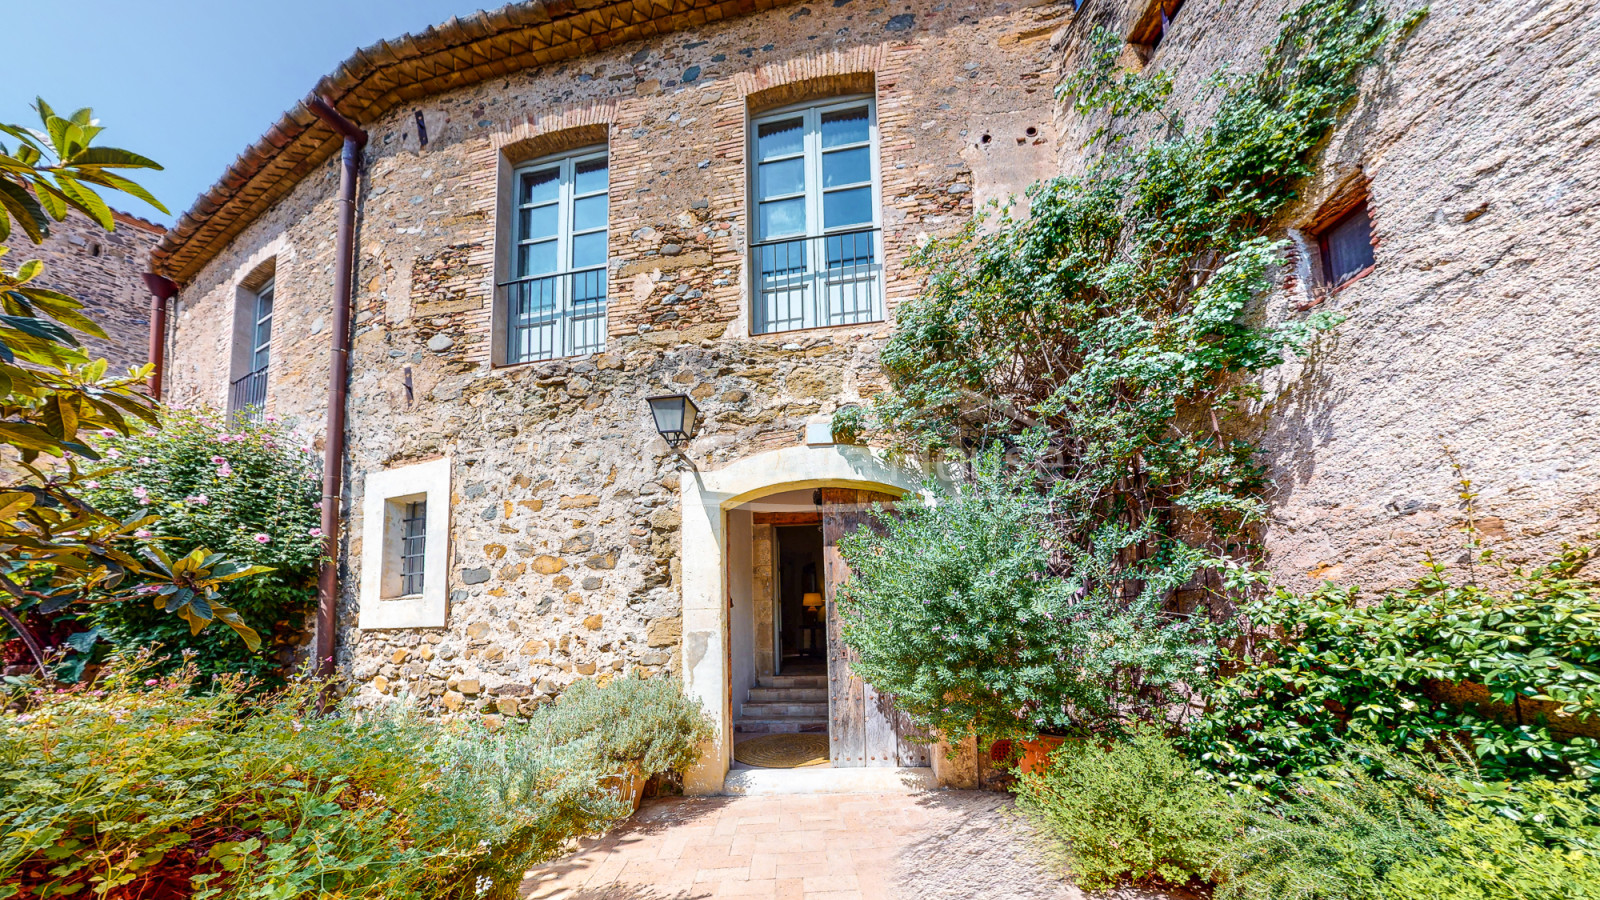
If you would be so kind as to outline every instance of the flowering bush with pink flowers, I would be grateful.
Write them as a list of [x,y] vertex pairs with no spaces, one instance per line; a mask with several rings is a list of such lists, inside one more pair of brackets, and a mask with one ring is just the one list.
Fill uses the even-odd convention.
[[160,429],[125,437],[105,437],[101,446],[107,467],[95,474],[87,492],[95,505],[116,517],[151,511],[159,517],[139,535],[175,558],[203,546],[238,561],[271,567],[272,572],[226,585],[223,598],[263,637],[262,650],[254,653],[230,633],[212,630],[193,636],[181,620],[139,603],[104,604],[87,615],[107,646],[126,653],[159,643],[174,667],[183,653],[190,652],[201,674],[245,673],[269,683],[277,681],[303,636],[306,613],[313,607],[316,570],[321,551],[318,458],[305,441],[277,422],[237,423],[207,410],[167,410]]

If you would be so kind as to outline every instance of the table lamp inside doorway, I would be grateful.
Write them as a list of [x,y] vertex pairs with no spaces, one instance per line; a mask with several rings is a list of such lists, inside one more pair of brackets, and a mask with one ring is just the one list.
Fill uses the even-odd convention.
[[813,592],[803,593],[802,604],[814,619],[820,621],[821,614],[820,610],[824,604],[824,599],[822,594]]

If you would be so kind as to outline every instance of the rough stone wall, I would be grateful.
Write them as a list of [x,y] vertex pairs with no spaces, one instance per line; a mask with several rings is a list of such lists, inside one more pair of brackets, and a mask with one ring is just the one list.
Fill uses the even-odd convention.
[[[1600,53],[1586,37],[1600,21],[1594,6],[1569,0],[1452,0],[1433,4],[1419,28],[1400,42],[1390,65],[1369,71],[1355,103],[1319,155],[1317,176],[1280,220],[1281,233],[1297,243],[1282,289],[1264,303],[1263,318],[1280,319],[1328,308],[1349,317],[1306,364],[1286,365],[1263,381],[1268,397],[1237,424],[1260,434],[1275,491],[1267,539],[1275,574],[1296,587],[1331,578],[1381,588],[1409,578],[1426,551],[1450,560],[1460,554],[1462,513],[1444,448],[1456,454],[1479,492],[1486,542],[1513,560],[1538,560],[1560,543],[1595,536],[1600,505],[1600,268],[1595,265],[1600,219]],[[1274,35],[1289,0],[1242,4],[1188,2],[1148,65],[1169,69],[1190,124],[1202,122],[1211,102],[1198,96],[1202,79],[1224,64],[1243,68]],[[1377,265],[1371,274],[1326,297],[1309,283],[1307,226],[1331,197],[1362,176],[1367,179]],[[1052,39],[1066,70],[1080,64],[1090,28],[1100,23],[1126,34],[1145,4],[1094,4]],[[1081,142],[1095,125],[1063,106],[1058,119],[1062,170],[1082,170]]]
[[[1051,34],[1072,16],[1071,4],[911,3],[891,9],[839,1],[790,7],[610,49],[566,65],[525,72],[437,98],[367,125],[371,137],[361,195],[349,453],[341,665],[363,697],[410,692],[447,709],[477,708],[513,714],[582,676],[680,670],[677,480],[693,475],[655,435],[643,398],[657,393],[688,392],[700,405],[703,427],[687,454],[705,471],[759,451],[798,444],[805,420],[881,389],[876,360],[886,323],[750,337],[747,316],[746,122],[749,109],[867,89],[877,98],[888,304],[916,291],[916,275],[899,264],[921,236],[956,229],[972,215],[974,201],[1016,192],[1054,167]],[[607,134],[610,163],[609,343],[603,354],[507,367],[494,366],[492,315],[501,183],[507,164],[589,139]],[[268,410],[317,434],[325,392],[336,163],[329,162],[237,238],[184,289],[174,383],[186,399],[220,404],[226,395],[231,319],[240,284],[273,259],[278,283]],[[360,502],[364,473],[443,454],[453,459],[449,625],[445,628],[362,632],[355,627],[354,589],[363,533]],[[415,113],[426,120],[429,144],[418,146]]]
[[108,232],[84,215],[74,212],[61,222],[53,222],[46,243],[36,246],[17,228],[4,244],[11,249],[3,265],[12,270],[28,259],[40,259],[46,265],[36,284],[71,295],[85,303],[84,312],[105,330],[107,339],[79,335],[89,355],[109,360],[108,374],[120,374],[149,362],[149,295],[139,276],[148,270],[148,256],[165,231],[159,226],[130,215],[115,213],[116,230]]

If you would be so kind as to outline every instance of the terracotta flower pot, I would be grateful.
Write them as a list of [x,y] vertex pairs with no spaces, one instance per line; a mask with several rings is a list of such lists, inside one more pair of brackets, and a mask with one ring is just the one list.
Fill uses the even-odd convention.
[[624,770],[611,777],[612,782],[611,789],[615,796],[629,802],[633,810],[637,811],[641,804],[643,792],[649,777],[642,774],[636,762],[630,762]]
[[1018,773],[1029,773],[1042,772],[1048,768],[1050,754],[1068,740],[1063,736],[1040,735],[1032,740],[1016,742],[1021,751],[1017,767]]

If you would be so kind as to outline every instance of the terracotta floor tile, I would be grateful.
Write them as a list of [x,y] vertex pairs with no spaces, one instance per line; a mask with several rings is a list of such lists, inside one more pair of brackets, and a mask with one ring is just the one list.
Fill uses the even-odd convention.
[[778,882],[773,878],[742,881],[726,881],[719,883],[715,897],[719,898],[728,897],[751,898],[755,900],[778,900]]
[[749,879],[749,865],[747,861],[744,865],[712,868],[702,868],[696,871],[694,878],[694,883],[734,881],[743,881]]
[[814,892],[858,890],[857,876],[853,872],[848,874],[832,874],[806,877],[803,882],[803,886],[808,895]]
[[[1083,894],[1059,879],[1034,846],[1004,795],[954,791],[919,794],[701,798],[663,798],[647,802],[634,818],[602,838],[580,841],[575,851],[530,873],[521,888],[526,900],[711,900],[722,897],[774,900],[1079,900]],[[1144,893],[1143,900],[1156,900],[1160,895]]]

